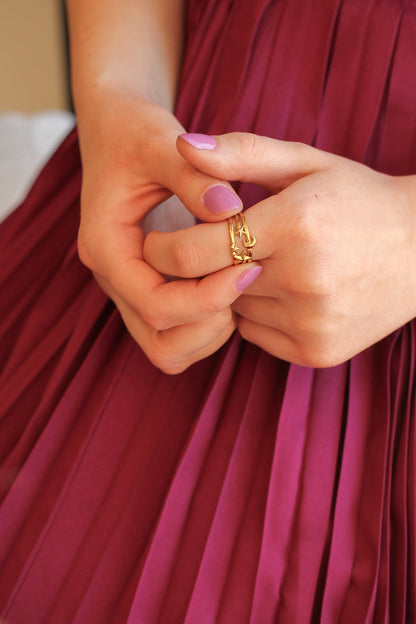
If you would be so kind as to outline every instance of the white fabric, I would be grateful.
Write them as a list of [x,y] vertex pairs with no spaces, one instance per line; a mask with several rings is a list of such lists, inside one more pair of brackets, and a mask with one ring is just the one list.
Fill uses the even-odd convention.
[[[24,198],[37,175],[50,156],[75,123],[75,118],[71,113],[63,111],[48,111],[33,115],[29,115],[18,113],[10,113],[0,114],[0,221],[6,217]],[[144,228],[146,232],[153,230],[170,231],[188,227],[195,223],[195,219],[175,195],[154,209],[145,219]]]
[[0,220],[7,216],[24,198],[37,174],[64,137],[74,125],[75,121],[74,117],[71,113],[64,111],[48,111],[32,115],[18,113],[5,113],[0,115]]

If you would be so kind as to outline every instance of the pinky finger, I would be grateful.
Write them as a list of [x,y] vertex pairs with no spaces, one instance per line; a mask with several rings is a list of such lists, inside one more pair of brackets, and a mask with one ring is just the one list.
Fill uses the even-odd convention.
[[179,374],[194,363],[210,355],[219,349],[228,339],[236,328],[235,318],[230,308],[229,308],[201,321],[178,326],[164,330],[156,330],[148,326],[127,303],[112,292],[113,300],[117,307],[130,334],[142,349],[152,363],[166,374]]
[[238,328],[239,332],[244,339],[258,346],[275,357],[293,363],[303,365],[307,365],[303,360],[296,342],[286,333],[277,329],[262,325],[243,317],[238,317]]
[[[180,373],[193,364],[213,354],[225,344],[237,327],[234,317],[230,310],[219,313],[212,317],[203,321],[175,327],[158,333],[158,351],[160,360],[156,365],[166,373],[171,374]],[[184,342],[192,348],[183,351]]]

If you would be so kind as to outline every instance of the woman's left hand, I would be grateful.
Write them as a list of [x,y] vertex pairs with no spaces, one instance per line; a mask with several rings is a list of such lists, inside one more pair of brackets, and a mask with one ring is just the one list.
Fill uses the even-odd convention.
[[[317,367],[333,366],[346,360],[384,337],[416,316],[416,176],[393,177],[377,172],[361,164],[302,144],[285,142],[245,133],[216,136],[216,148],[199,149],[183,138],[178,139],[178,151],[189,163],[211,176],[260,184],[272,192],[271,196],[248,209],[245,213],[250,232],[258,239],[252,257],[263,266],[263,272],[232,306],[239,316],[238,327],[243,337],[276,356],[303,365]],[[230,242],[227,222],[200,225],[169,234],[154,232],[148,235],[144,249],[145,259],[160,272],[185,278],[203,276],[231,264]]]

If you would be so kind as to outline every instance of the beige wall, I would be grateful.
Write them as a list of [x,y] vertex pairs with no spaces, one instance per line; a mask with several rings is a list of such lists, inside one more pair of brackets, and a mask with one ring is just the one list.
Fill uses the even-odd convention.
[[0,0],[0,112],[14,110],[29,112],[50,109],[60,109],[68,107],[66,88],[65,64],[63,50],[64,44],[63,30],[61,22],[61,6],[59,0]]

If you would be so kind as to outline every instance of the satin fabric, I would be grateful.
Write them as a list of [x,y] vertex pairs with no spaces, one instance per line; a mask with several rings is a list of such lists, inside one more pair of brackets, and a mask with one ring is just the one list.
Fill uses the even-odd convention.
[[[416,621],[415,540],[415,325],[414,321],[341,366],[317,370],[288,364],[241,340],[237,334],[217,353],[176,376],[167,376],[153,367],[127,333],[118,314],[76,256],[81,171],[76,132],[72,132],[46,166],[21,207],[1,227],[0,376],[0,614],[8,624],[275,624],[409,624]],[[194,0],[189,3],[188,37],[176,113],[189,130],[213,133],[248,130],[273,137],[306,142],[393,174],[416,173],[416,2],[400,0]],[[264,190],[243,183],[238,189],[247,206],[265,196]]]

